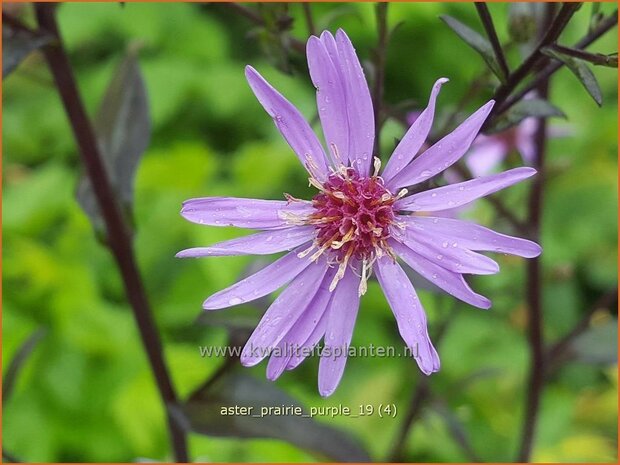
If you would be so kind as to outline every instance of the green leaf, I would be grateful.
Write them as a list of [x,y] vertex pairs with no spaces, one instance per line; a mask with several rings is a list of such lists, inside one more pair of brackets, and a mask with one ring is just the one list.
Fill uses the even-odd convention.
[[19,373],[21,369],[38,343],[43,337],[45,334],[45,329],[38,329],[25,340],[19,348],[10,363],[6,371],[3,381],[3,402],[6,404],[12,393]]
[[[297,401],[271,383],[242,373],[229,373],[217,378],[193,394],[182,408],[194,432],[211,436],[245,438],[270,438],[282,440],[301,448],[324,456],[334,461],[351,461],[366,462],[370,461],[369,455],[357,441],[344,432],[327,425],[322,424],[307,416],[301,416],[309,413]],[[273,410],[284,406],[304,412],[300,414]],[[246,412],[231,411],[236,408],[246,407]],[[266,414],[271,406],[271,414]]]
[[566,115],[558,108],[547,101],[542,99],[526,99],[519,102],[514,105],[500,117],[497,120],[489,130],[488,133],[496,133],[504,131],[519,124],[525,119],[529,117],[545,118],[550,117],[559,117],[566,118]]
[[2,75],[4,79],[9,74],[33,51],[49,43],[52,38],[50,35],[37,33],[24,29],[19,29],[12,27],[3,21],[2,30]]
[[493,73],[497,76],[501,83],[505,83],[505,78],[496,60],[494,51],[490,42],[480,34],[454,18],[447,15],[441,15],[440,19],[446,23],[457,35],[471,47],[480,54]]
[[[149,145],[151,133],[151,123],[147,92],[137,59],[137,47],[131,47],[115,73],[107,89],[94,122],[94,128],[97,138],[99,149],[118,200],[124,211],[129,214],[132,210],[134,177],[142,155]],[[79,203],[90,218],[97,231],[103,231],[103,221],[88,177],[83,177],[78,187],[77,196]]]
[[585,89],[600,107],[602,104],[602,93],[599,85],[594,75],[585,62],[579,59],[562,54],[549,47],[545,47],[541,51],[548,56],[564,63],[568,68],[579,80]]
[[617,343],[618,333],[617,320],[611,319],[603,324],[596,325],[590,328],[576,339],[571,346],[571,353],[576,360],[592,364],[609,365],[617,363]]

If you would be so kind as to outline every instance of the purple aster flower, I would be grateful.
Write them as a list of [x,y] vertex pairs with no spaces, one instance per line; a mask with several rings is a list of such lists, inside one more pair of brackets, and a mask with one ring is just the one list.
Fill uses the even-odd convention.
[[[540,123],[537,118],[526,118],[518,125],[500,133],[487,136],[479,135],[474,142],[470,151],[465,157],[465,162],[474,176],[480,176],[489,174],[496,170],[502,161],[514,150],[518,152],[527,166],[534,163],[534,137]],[[571,134],[567,127],[550,126],[549,137],[564,137]]]
[[258,299],[288,284],[266,312],[241,353],[241,364],[253,366],[271,354],[266,376],[273,380],[302,362],[310,349],[325,340],[318,375],[319,392],[325,397],[334,392],[342,376],[347,358],[347,348],[350,343],[361,297],[366,292],[368,279],[374,272],[394,314],[401,335],[425,375],[440,370],[439,357],[429,338],[425,313],[413,287],[397,258],[451,295],[474,306],[487,309],[492,302],[470,289],[462,274],[494,274],[500,269],[495,261],[477,252],[485,250],[533,258],[541,253],[541,247],[530,241],[501,234],[476,224],[438,216],[441,211],[461,206],[534,175],[534,168],[521,168],[408,195],[407,187],[426,181],[458,161],[471,145],[494,103],[490,100],[451,133],[417,156],[433,123],[436,98],[446,78],[439,79],[432,88],[428,105],[404,136],[381,173],[379,158],[373,158],[374,122],[371,98],[360,62],[347,35],[340,29],[335,36],[328,32],[308,40],[307,55],[311,78],[317,90],[317,104],[326,144],[324,149],[305,118],[252,67],[246,67],[246,77],[255,95],[309,173],[309,182],[319,191],[309,202],[286,195],[286,200],[261,200],[219,197],[191,199],[184,203],[181,213],[189,221],[212,226],[231,226],[262,230],[252,235],[178,253],[178,257],[192,257],[287,253],[258,272],[209,297],[203,305],[206,310],[222,309]]

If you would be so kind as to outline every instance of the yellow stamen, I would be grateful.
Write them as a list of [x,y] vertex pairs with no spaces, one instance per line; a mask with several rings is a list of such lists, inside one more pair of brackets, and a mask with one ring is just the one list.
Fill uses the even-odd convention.
[[348,262],[354,251],[354,246],[350,246],[343,260],[339,265],[338,270],[331,283],[329,289],[330,292],[333,292],[336,287],[339,280],[343,278],[345,273]]

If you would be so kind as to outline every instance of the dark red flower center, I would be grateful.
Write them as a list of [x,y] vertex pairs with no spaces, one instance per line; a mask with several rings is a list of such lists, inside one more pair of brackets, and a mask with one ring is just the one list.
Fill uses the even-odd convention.
[[371,261],[379,252],[390,250],[386,242],[390,235],[389,228],[395,217],[393,207],[396,197],[385,188],[382,178],[377,176],[361,177],[353,168],[346,168],[337,173],[330,175],[327,181],[322,184],[322,190],[311,200],[316,211],[311,217],[310,223],[315,224],[318,230],[316,244],[322,250],[332,249],[332,253],[338,262],[346,262],[353,257],[363,261]]

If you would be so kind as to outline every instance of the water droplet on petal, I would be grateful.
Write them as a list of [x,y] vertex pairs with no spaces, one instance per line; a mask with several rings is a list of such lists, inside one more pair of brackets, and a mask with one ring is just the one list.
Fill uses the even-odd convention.
[[243,301],[241,298],[237,297],[233,297],[228,301],[229,305],[237,305],[243,302]]

